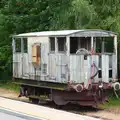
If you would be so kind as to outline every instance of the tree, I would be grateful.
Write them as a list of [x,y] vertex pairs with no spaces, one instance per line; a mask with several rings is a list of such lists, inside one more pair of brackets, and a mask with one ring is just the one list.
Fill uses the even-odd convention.
[[120,33],[120,10],[119,5],[120,7],[120,1],[118,0],[50,0],[19,0],[1,0],[0,3],[0,70],[3,71],[10,71],[10,69],[8,69],[12,62],[12,49],[11,47],[12,39],[9,37],[13,34],[17,34],[25,32],[43,31],[50,30],[71,29],[95,28],[100,29],[112,30],[112,31]]
[[[92,24],[95,18],[96,14],[94,10],[94,7],[92,5],[91,6],[87,0],[62,0],[58,2],[55,8],[54,6],[53,8],[53,4],[55,6],[54,4],[56,4],[56,3],[55,1],[54,3],[50,2],[50,8],[48,8],[52,11],[53,15],[51,19],[49,20],[51,20],[50,29],[77,29],[86,28]],[[53,0],[56,1],[58,0]]]

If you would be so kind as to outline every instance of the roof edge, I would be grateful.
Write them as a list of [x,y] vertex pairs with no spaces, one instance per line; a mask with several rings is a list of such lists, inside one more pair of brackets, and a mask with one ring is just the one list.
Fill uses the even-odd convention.
[[[63,35],[63,36],[67,36],[75,33],[81,32],[85,32],[86,30],[86,32],[91,31],[96,31],[105,32],[109,34],[119,35],[118,34],[118,33],[106,30],[98,29],[77,29],[77,30],[60,30],[56,31],[58,30],[55,31],[45,31],[35,32],[24,33],[13,35],[10,36],[13,37],[32,37],[45,36],[43,37],[48,36],[62,36]],[[61,32],[65,32],[67,33],[63,34],[61,34],[59,35],[60,34],[55,35],[54,32]],[[49,34],[48,35],[47,32],[50,33],[51,32],[52,33],[53,32],[51,35]],[[45,35],[44,33],[42,36],[42,32],[45,33],[46,32],[46,33]],[[68,34],[67,32],[65,31],[68,31]],[[41,36],[40,34],[41,32]]]

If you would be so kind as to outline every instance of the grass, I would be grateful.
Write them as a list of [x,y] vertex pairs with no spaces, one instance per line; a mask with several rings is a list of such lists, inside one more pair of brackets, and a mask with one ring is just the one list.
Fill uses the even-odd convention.
[[12,91],[19,92],[19,90],[20,86],[16,84],[15,84],[10,81],[11,82],[0,82],[0,88],[4,88]]
[[100,107],[105,108],[118,107],[120,107],[120,90],[116,92],[118,93],[117,94],[119,98],[117,98],[113,90],[109,91],[111,95],[111,97],[109,97],[109,102],[108,102],[105,104],[100,106]]
[[106,108],[115,107],[120,107],[120,99],[114,98],[109,98],[109,102],[103,105],[102,104],[102,108]]

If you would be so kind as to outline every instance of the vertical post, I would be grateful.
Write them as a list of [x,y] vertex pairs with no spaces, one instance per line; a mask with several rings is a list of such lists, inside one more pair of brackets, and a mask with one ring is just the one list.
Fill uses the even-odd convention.
[[67,56],[67,61],[68,59],[67,66],[68,70],[67,71],[67,80],[70,81],[70,76],[71,78],[70,73],[70,37],[68,35],[66,38],[66,42],[67,52],[66,50],[67,54],[66,52]]
[[93,55],[94,47],[94,43],[93,45],[94,41],[92,36],[91,39],[91,51]]
[[55,55],[58,51],[58,46],[57,37],[55,37]]
[[113,66],[114,70],[113,71],[115,72],[113,76],[114,79],[118,78],[117,77],[117,71],[118,73],[117,68],[117,35],[115,35],[114,38],[114,51],[115,55],[112,57],[116,57],[112,59],[116,61],[112,61],[114,62]]
[[24,51],[24,47],[23,38],[21,38],[21,58],[22,70],[22,77],[24,73],[23,74],[24,64],[23,66],[24,60],[23,55]]
[[[54,74],[52,74],[52,77],[55,77],[56,80],[58,78],[58,75],[57,75],[57,68],[59,67],[57,65],[58,63],[57,63],[57,54],[58,54],[58,41],[57,40],[58,40],[57,37],[55,37],[55,56],[54,57],[55,58],[55,63],[53,65],[55,65]],[[52,61],[51,60],[49,64],[52,65]],[[53,68],[53,67],[52,68]],[[51,70],[51,69],[50,69]],[[50,72],[50,71],[49,72]],[[50,73],[49,73],[50,74]]]
[[117,36],[118,35],[114,36],[114,52],[116,55],[117,57]]
[[70,52],[70,37],[68,35],[66,38],[66,42],[67,52],[67,56],[69,56]]
[[12,38],[12,48],[13,52],[12,59],[13,65],[12,63],[13,67],[12,65],[13,69],[12,67],[13,75],[12,73],[14,79],[15,76],[15,71],[14,73],[15,69],[15,63],[14,65],[15,54],[13,54],[17,51],[15,50],[16,48],[15,40],[16,39]]

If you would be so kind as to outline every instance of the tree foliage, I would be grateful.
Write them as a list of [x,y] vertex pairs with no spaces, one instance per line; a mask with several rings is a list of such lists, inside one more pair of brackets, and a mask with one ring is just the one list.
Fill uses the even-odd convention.
[[21,0],[1,0],[0,3],[0,70],[5,71],[10,71],[8,68],[10,67],[12,55],[11,42],[12,39],[9,37],[13,34],[16,34],[25,32],[49,30],[70,29],[94,28],[98,28],[110,30],[120,33],[120,21],[119,23],[120,17],[120,1],[118,0]]

